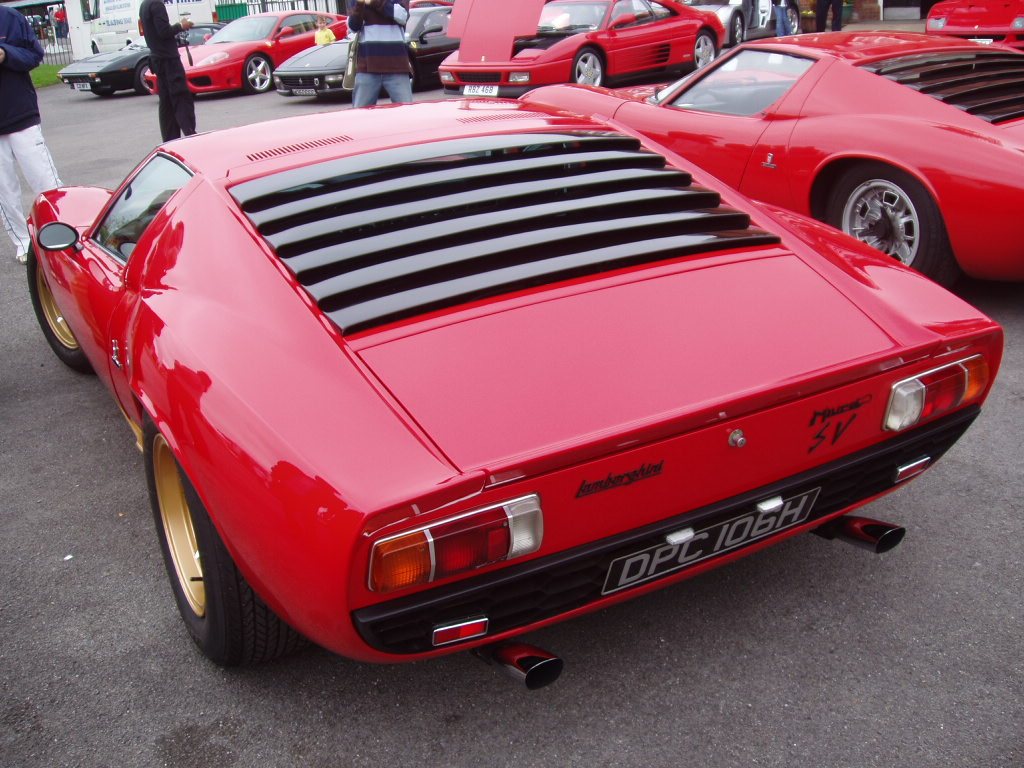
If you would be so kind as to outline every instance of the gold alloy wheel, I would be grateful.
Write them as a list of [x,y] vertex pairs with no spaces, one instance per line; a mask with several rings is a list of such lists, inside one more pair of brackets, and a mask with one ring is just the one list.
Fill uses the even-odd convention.
[[166,440],[159,434],[154,438],[152,462],[158,505],[168,547],[180,587],[194,613],[201,618],[205,615],[206,601],[202,567],[191,513],[185,494],[176,460]]
[[66,322],[50,290],[41,266],[36,266],[36,286],[40,304],[48,326],[59,342],[68,349],[74,351],[79,350],[79,343]]

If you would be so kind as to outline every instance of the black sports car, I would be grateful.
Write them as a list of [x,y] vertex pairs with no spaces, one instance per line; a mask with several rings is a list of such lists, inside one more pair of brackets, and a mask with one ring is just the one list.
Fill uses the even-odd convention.
[[[340,40],[329,45],[311,47],[290,58],[274,71],[274,84],[277,92],[284,96],[323,96],[348,93],[343,87],[342,82],[348,56],[349,40]],[[413,73],[413,88],[419,88],[438,82],[437,68],[447,55],[458,48],[458,40],[447,36],[448,23],[451,11],[451,5],[439,5],[435,7],[419,6],[410,9],[410,17],[406,27],[406,36]]]
[[[143,76],[149,65],[149,49],[142,44],[132,43],[117,51],[97,54],[77,61],[59,71],[58,75],[64,83],[74,90],[89,92],[99,96],[109,96],[119,90],[133,90],[140,95],[148,93]],[[196,23],[190,30],[179,33],[179,46],[195,46],[203,44],[207,38],[224,25],[219,23]]]

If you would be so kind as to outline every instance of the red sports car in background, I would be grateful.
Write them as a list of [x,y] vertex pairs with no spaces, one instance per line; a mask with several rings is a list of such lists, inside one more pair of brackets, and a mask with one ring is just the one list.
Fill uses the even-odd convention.
[[530,645],[496,645],[529,630],[641,595],[805,531],[846,538],[881,552],[899,543],[902,528],[846,514],[918,475],[938,460],[976,417],[1000,366],[1002,329],[974,308],[912,270],[817,222],[757,206],[666,150],[600,122],[514,101],[468,100],[347,111],[341,141],[335,112],[193,136],[156,148],[116,191],[70,187],[42,194],[32,210],[28,285],[44,337],[63,362],[101,377],[134,429],[142,449],[158,536],[181,617],[204,654],[225,666],[270,659],[296,646],[300,635],[348,657],[383,662],[415,660],[479,646],[525,675],[528,687],[551,681],[561,662]]
[[[328,17],[330,28],[338,39],[344,38],[348,31],[346,17],[334,14],[300,11],[266,13],[242,17],[231,22],[212,36],[202,48],[182,49],[180,53],[190,90],[197,94],[240,89],[247,93],[261,93],[273,89],[272,73],[275,68],[300,51],[313,46],[317,17]],[[147,84],[156,92],[156,77],[149,71],[146,75]]]
[[1024,248],[1021,244],[1020,217],[1024,202],[1024,56],[1012,50],[911,33],[859,32],[787,37],[744,44],[706,69],[665,88],[637,88],[614,91],[563,86],[528,94],[524,99],[585,114],[604,114],[659,141],[751,197],[829,222],[946,285],[955,281],[961,271],[981,279],[1024,280]]
[[945,0],[934,5],[928,13],[926,29],[928,33],[959,37],[983,44],[999,43],[1019,49],[1024,49],[1024,0]]
[[694,9],[672,0],[553,0],[541,6],[539,21],[529,36],[513,37],[507,33],[508,27],[501,19],[502,6],[509,7],[507,0],[473,0],[463,12],[457,4],[453,13],[453,29],[457,14],[488,11],[489,23],[475,28],[462,37],[460,49],[449,56],[438,70],[446,95],[517,96],[540,85],[571,82],[599,86],[611,81],[662,72],[673,72],[707,65],[719,52],[725,35],[722,23],[713,12]]

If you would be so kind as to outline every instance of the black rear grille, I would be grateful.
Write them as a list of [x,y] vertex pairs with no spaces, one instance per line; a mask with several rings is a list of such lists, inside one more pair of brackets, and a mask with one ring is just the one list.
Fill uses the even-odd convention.
[[84,83],[91,84],[91,80],[85,73],[80,75],[64,75],[63,78],[65,82],[73,84],[78,83]]
[[890,79],[992,123],[998,123],[1024,117],[1024,55],[1005,52],[983,51],[919,55],[902,57],[875,64],[865,65],[865,69]]
[[455,74],[460,82],[484,84],[497,83],[501,82],[501,72],[477,72],[457,71]]
[[780,482],[674,518],[643,529],[501,571],[352,612],[354,624],[368,645],[388,653],[407,654],[432,650],[431,637],[434,626],[476,615],[487,615],[490,635],[531,624],[576,609],[600,598],[606,574],[612,561],[664,542],[665,535],[688,525],[699,529],[749,511],[756,502],[777,495],[790,496],[816,488],[821,489],[809,520],[819,519],[893,487],[895,468],[923,457],[937,461],[967,429],[980,410],[972,406],[945,419],[862,452]]
[[721,206],[718,193],[692,185],[690,174],[666,167],[664,157],[642,150],[637,140],[611,132],[484,136],[417,145],[331,161],[240,184],[230,191],[250,220],[329,318],[346,333],[478,299],[627,266],[709,251],[778,243],[778,237],[751,227],[747,214]]

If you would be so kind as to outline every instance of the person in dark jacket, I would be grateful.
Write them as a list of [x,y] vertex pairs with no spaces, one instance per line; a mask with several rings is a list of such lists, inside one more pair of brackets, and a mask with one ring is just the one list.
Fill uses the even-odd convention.
[[193,95],[188,86],[184,69],[179,56],[177,44],[177,34],[192,27],[191,19],[183,19],[180,23],[170,24],[164,0],[143,0],[139,12],[139,19],[147,46],[150,50],[150,67],[157,80],[159,103],[158,115],[162,138],[164,142],[196,133],[196,120]]
[[376,104],[382,88],[386,89],[392,103],[408,103],[412,102],[411,71],[404,30],[408,17],[408,0],[347,0],[348,23],[349,29],[357,33],[359,44],[356,60],[356,74],[352,100],[353,107],[364,107]]
[[44,53],[26,18],[21,13],[0,5],[0,217],[15,247],[15,258],[24,264],[31,245],[21,198],[22,192],[16,165],[20,168],[34,195],[62,185],[43,137],[37,96],[29,72],[41,63]]

